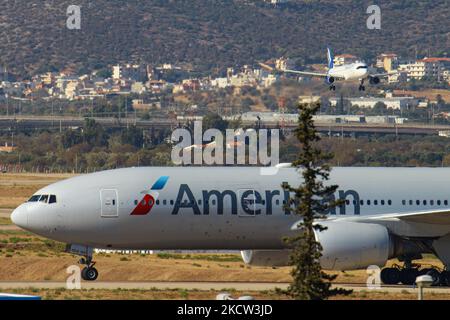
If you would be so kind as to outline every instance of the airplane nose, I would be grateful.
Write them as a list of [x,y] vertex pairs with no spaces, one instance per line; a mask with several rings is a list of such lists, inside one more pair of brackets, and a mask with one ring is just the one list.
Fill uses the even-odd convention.
[[24,206],[20,206],[14,210],[11,215],[11,219],[14,224],[20,227],[25,228],[27,227],[28,221],[28,214],[27,210]]

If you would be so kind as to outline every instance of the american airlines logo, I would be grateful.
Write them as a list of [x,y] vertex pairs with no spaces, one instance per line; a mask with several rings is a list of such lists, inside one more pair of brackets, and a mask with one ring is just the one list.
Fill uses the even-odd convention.
[[155,203],[157,199],[159,194],[157,191],[162,190],[166,184],[169,178],[168,176],[162,176],[154,183],[149,192],[145,192],[145,194],[142,200],[140,201],[132,212],[131,215],[145,215],[149,214]]

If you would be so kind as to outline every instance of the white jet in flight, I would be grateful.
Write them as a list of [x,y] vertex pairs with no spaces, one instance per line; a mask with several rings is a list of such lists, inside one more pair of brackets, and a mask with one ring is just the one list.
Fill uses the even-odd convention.
[[334,66],[334,57],[330,48],[327,48],[327,56],[328,62],[327,66],[328,68],[326,73],[307,71],[302,71],[286,69],[280,70],[263,63],[259,63],[264,69],[286,73],[299,74],[297,75],[323,78],[330,87],[330,90],[336,91],[335,81],[360,81],[359,91],[365,91],[365,85],[364,87],[365,80],[368,80],[370,84],[375,85],[380,84],[380,78],[388,76],[390,73],[379,74],[375,73],[371,73],[367,64],[363,62],[356,62],[339,66]]
[[[52,184],[38,191],[25,203],[13,211],[12,220],[15,224],[38,235],[68,244],[67,251],[83,256],[80,262],[86,265],[81,276],[86,280],[94,280],[99,276],[92,259],[93,248],[142,250],[147,249],[170,250],[241,250],[244,261],[251,265],[279,266],[288,264],[290,251],[283,239],[298,233],[299,218],[284,207],[290,196],[281,186],[285,181],[294,186],[302,183],[301,175],[289,165],[280,165],[276,175],[262,175],[259,167],[146,167],[119,169],[78,176]],[[381,280],[387,284],[413,284],[418,275],[426,273],[432,275],[435,284],[449,284],[450,248],[450,195],[449,190],[450,168],[343,168],[333,168],[329,184],[340,185],[333,198],[344,200],[342,205],[327,213],[327,219],[321,221],[328,229],[315,235],[323,247],[322,265],[325,269],[340,270],[360,269],[373,265],[383,268],[389,259],[397,257],[404,265],[385,268],[381,271]],[[422,269],[412,262],[425,253],[434,253],[442,262],[446,269],[430,268]]]

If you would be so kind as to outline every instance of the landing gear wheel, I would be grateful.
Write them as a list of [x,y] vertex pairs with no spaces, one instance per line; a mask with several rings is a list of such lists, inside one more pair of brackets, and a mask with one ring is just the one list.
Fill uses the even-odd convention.
[[98,272],[96,268],[92,267],[86,267],[82,269],[81,275],[82,279],[88,281],[95,281],[98,277]]
[[365,91],[365,86],[361,85],[359,88],[359,91]]
[[394,285],[399,283],[401,278],[401,273],[399,269],[395,268],[384,268],[381,272],[380,276],[383,283],[389,285]]
[[330,91],[336,91],[336,87],[333,85],[330,86]]
[[438,286],[442,283],[442,279],[441,274],[438,270],[434,269],[429,269],[429,270],[426,274],[432,277],[433,279],[432,287],[433,286]]
[[419,270],[418,269],[410,268],[404,268],[406,269],[402,269],[400,273],[400,282],[405,285],[412,285],[416,282],[415,281],[419,274]]

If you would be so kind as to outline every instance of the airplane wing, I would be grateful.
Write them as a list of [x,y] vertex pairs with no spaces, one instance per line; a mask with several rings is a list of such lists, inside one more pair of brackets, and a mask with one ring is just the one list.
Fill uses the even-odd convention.
[[285,70],[278,70],[278,71],[286,73],[290,73],[302,75],[316,77],[328,78],[328,74],[324,73],[310,72],[306,71],[302,71],[292,70],[287,69]]
[[[316,77],[327,78],[329,74],[325,73],[314,72],[304,71],[292,70],[288,69],[284,70],[277,69],[271,66],[264,63],[259,62],[259,65],[264,69],[268,71],[273,72],[289,73],[307,76]],[[340,78],[338,77],[338,79],[342,79]],[[336,78],[335,76],[332,77]]]
[[409,222],[423,223],[427,224],[431,224],[450,225],[450,212],[449,208],[444,210],[434,210],[424,211],[405,213],[391,214],[375,216],[371,216],[371,220],[388,220],[397,219]]
[[412,212],[402,213],[397,213],[377,215],[363,216],[353,216],[334,218],[333,216],[332,220],[349,221],[362,221],[367,222],[374,221],[384,221],[403,220],[401,221],[420,223],[429,224],[450,225],[450,209],[445,209],[441,210],[433,210]]

